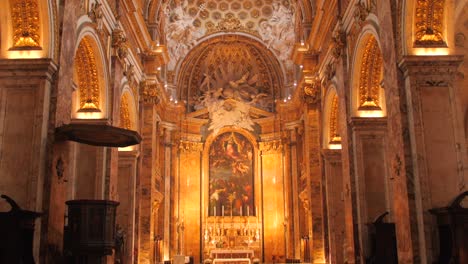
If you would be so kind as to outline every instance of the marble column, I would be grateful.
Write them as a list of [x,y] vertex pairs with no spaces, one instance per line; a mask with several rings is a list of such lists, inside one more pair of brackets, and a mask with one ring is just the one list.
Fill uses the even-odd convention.
[[335,150],[325,149],[321,151],[324,161],[325,182],[326,190],[327,217],[328,223],[328,232],[329,236],[328,239],[330,255],[329,256],[329,263],[336,264],[344,263],[344,248],[345,230],[343,184],[342,171],[341,150]]
[[303,132],[302,122],[298,121],[296,122],[292,122],[285,125],[289,135],[289,144],[285,148],[285,154],[287,169],[288,167],[286,178],[287,176],[287,209],[288,221],[287,258],[300,259],[300,237],[299,208],[300,204],[298,195],[299,191],[300,163],[297,156],[303,154],[297,152],[301,150],[297,147],[298,142],[298,135]]
[[306,115],[304,122],[305,126],[305,157],[304,161],[306,166],[307,188],[310,201],[310,233],[310,243],[311,261],[314,263],[325,263],[325,236],[323,212],[322,181],[322,173],[320,157],[320,132],[319,128],[320,124],[320,111],[314,106],[309,106]]
[[152,251],[154,248],[154,241],[152,236],[154,231],[154,220],[151,213],[152,203],[152,191],[154,187],[153,174],[156,169],[155,166],[155,160],[157,148],[156,140],[157,136],[156,131],[157,116],[154,104],[150,103],[143,103],[141,109],[142,109],[141,118],[141,134],[142,140],[140,144],[141,152],[140,165],[140,171],[138,176],[139,190],[138,189],[139,197],[139,211],[138,236],[139,240],[138,253],[138,262],[148,264],[153,262],[152,258],[153,256]]
[[[183,239],[181,247],[181,255],[194,256],[194,260],[198,262],[201,258],[200,253],[201,248],[202,224],[201,220],[203,213],[202,208],[205,208],[202,203],[201,196],[202,189],[201,182],[201,154],[203,150],[203,143],[185,140],[180,142],[179,149],[179,158],[180,168],[179,175],[178,202],[180,206],[178,214],[179,224],[184,223],[183,234],[179,234],[179,240]],[[178,230],[182,233],[182,228]]]
[[[60,251],[62,244],[64,203],[57,208],[49,208],[48,200],[53,199],[64,201],[65,197],[63,179],[55,173],[46,174],[52,161],[49,159],[51,142],[50,111],[51,92],[54,79],[54,75],[57,70],[56,64],[51,59],[22,59],[8,60],[0,59],[0,173],[1,177],[0,186],[1,193],[7,195],[14,199],[22,209],[48,213],[37,220],[35,228],[34,249],[33,255],[38,261],[39,253],[39,243],[49,243]],[[43,191],[45,185],[50,187],[53,183],[57,189],[52,193]],[[0,211],[5,211],[10,207],[2,207]],[[41,233],[41,226],[45,227]]]
[[405,56],[400,63],[400,67],[404,73],[404,83],[408,105],[409,136],[411,141],[411,157],[413,164],[413,169],[417,210],[417,219],[413,219],[413,224],[418,226],[420,239],[419,250],[423,262],[432,263],[438,259],[438,249],[432,247],[437,244],[435,233],[437,229],[437,224],[434,217],[428,211],[429,209],[448,206],[455,197],[466,189],[467,179],[463,169],[466,165],[466,155],[464,131],[462,114],[454,84],[458,68],[462,61],[462,56]]
[[263,235],[264,255],[264,262],[285,262],[284,217],[285,215],[284,200],[283,154],[282,141],[277,139],[271,139],[264,142],[260,142],[261,162],[263,205],[258,211],[262,216]]
[[372,247],[370,238],[369,227],[378,217],[386,212],[391,214],[384,219],[386,222],[392,220],[392,211],[389,197],[391,190],[387,177],[388,161],[386,158],[386,118],[358,118],[356,117],[351,119],[350,126],[352,130],[354,165],[354,174],[356,185],[355,185],[357,197],[357,209],[358,213],[357,224],[358,231],[360,235],[358,242],[362,251],[362,255],[363,261],[371,256]]
[[171,202],[175,197],[173,196],[176,191],[173,187],[177,184],[174,180],[174,167],[173,163],[174,159],[173,151],[174,145],[174,132],[176,129],[176,125],[166,122],[162,122],[161,125],[163,129],[164,156],[163,160],[164,164],[163,166],[164,170],[163,174],[164,182],[164,224],[163,247],[164,260],[170,260],[171,254],[175,253],[177,243],[176,230],[176,224],[173,217],[174,217],[173,210],[179,209],[176,205],[171,204]]

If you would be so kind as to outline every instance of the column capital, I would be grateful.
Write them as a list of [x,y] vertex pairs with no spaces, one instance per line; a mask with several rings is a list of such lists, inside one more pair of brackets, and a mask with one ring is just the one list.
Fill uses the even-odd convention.
[[437,87],[438,86],[442,87],[449,86],[455,79],[458,73],[458,68],[463,60],[463,55],[426,56],[410,55],[405,57],[399,62],[399,66],[406,78],[410,78],[410,81],[417,86]]

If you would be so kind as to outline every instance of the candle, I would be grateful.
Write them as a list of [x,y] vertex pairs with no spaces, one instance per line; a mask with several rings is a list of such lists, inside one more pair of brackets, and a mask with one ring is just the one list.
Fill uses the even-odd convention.
[[247,206],[247,216],[250,216],[249,210],[249,206]]
[[243,210],[242,205],[239,210],[240,212],[240,216],[242,216],[243,212],[242,213],[242,208]]
[[224,217],[224,206],[222,206],[222,217]]
[[214,206],[214,216],[216,216],[216,206]]

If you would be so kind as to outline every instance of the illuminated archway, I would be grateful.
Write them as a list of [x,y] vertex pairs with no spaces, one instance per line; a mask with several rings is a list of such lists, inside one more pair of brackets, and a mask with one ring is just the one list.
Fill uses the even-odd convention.
[[333,86],[331,86],[328,91],[325,99],[324,114],[323,142],[324,147],[331,149],[341,149],[341,138],[339,128],[340,127],[339,122],[339,101],[338,96],[336,92],[336,88]]
[[92,35],[86,34],[80,41],[75,53],[73,78],[76,90],[73,100],[73,104],[72,117],[79,119],[101,119],[106,117],[108,108],[107,104],[106,95],[107,95],[106,74],[101,53],[97,42]]
[[364,33],[360,40],[355,53],[352,86],[352,100],[350,105],[353,115],[361,117],[382,117],[386,115],[386,110],[384,90],[382,89],[383,73],[383,59],[379,44],[374,34],[370,33]]

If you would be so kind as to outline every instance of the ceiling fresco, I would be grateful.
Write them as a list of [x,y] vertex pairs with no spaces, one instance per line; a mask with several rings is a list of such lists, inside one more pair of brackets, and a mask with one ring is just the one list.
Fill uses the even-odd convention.
[[168,70],[173,71],[189,52],[207,36],[222,33],[244,33],[262,41],[265,46],[272,51],[287,70],[291,70],[293,65],[290,58],[296,39],[295,30],[295,14],[294,5],[288,0],[279,1],[275,0],[212,0],[208,1],[192,0],[170,0],[163,5],[164,21],[163,20],[167,47],[171,58],[168,64]]

